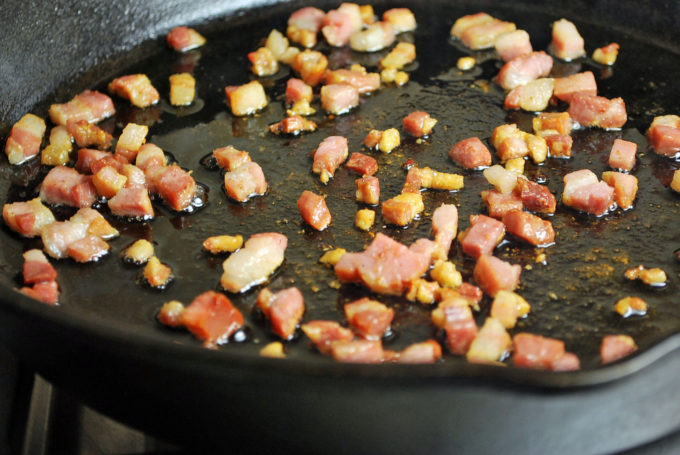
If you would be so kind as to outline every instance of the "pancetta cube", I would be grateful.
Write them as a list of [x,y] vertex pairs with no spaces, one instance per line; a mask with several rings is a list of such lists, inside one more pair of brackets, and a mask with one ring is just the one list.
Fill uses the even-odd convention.
[[610,152],[608,163],[610,167],[617,170],[630,172],[634,167],[636,160],[637,144],[633,142],[627,141],[620,139],[615,139]]
[[273,293],[266,288],[258,293],[257,305],[270,322],[272,331],[284,340],[288,340],[292,338],[305,310],[303,294],[296,287],[292,287]]
[[227,172],[224,176],[224,181],[225,189],[229,197],[239,202],[245,202],[254,196],[260,196],[266,193],[268,186],[262,169],[259,164],[251,161],[240,166],[233,171]]
[[597,85],[594,75],[591,70],[571,75],[554,79],[554,88],[553,95],[560,100],[565,102],[570,103],[573,96],[576,94],[591,96],[597,96]]
[[620,208],[624,210],[627,210],[633,207],[633,203],[636,197],[638,186],[638,178],[632,175],[619,172],[607,171],[602,174],[602,180],[614,188],[615,201]]
[[176,26],[167,34],[166,39],[169,46],[173,49],[180,52],[185,52],[201,46],[205,44],[206,40],[202,35],[192,28],[184,26]]
[[325,85],[321,88],[320,95],[322,108],[328,113],[338,115],[340,115],[348,112],[359,104],[359,92],[355,86],[348,83],[341,83],[337,84],[331,84]]
[[328,60],[325,55],[318,51],[306,50],[299,53],[294,58],[292,66],[293,70],[298,73],[303,81],[307,84],[313,87],[323,81],[328,64]]
[[145,108],[157,103],[160,99],[159,93],[153,86],[149,78],[144,74],[135,74],[118,77],[108,84],[108,89],[110,93],[129,100],[135,106],[141,108]]
[[515,237],[535,246],[547,246],[553,243],[555,238],[555,233],[550,221],[544,220],[537,216],[524,211],[515,209],[508,212],[503,216],[502,220],[508,233],[512,234]]
[[10,164],[19,164],[35,156],[40,152],[40,148],[44,134],[46,130],[46,125],[43,119],[31,113],[24,115],[18,122],[14,124],[11,130],[5,146],[5,153]]
[[229,86],[225,87],[225,91],[228,104],[234,116],[245,116],[250,115],[266,107],[268,103],[263,86],[258,81],[254,80],[246,84],[239,86]]
[[178,74],[174,74],[169,77],[170,89],[170,103],[174,106],[186,106],[193,103],[196,93],[196,80],[190,73],[179,73]]
[[585,55],[584,40],[579,33],[574,23],[565,19],[561,19],[553,23],[552,30],[552,41],[549,47],[555,56],[563,60],[570,61],[581,56]]
[[476,282],[488,296],[495,297],[499,290],[514,291],[519,284],[522,267],[520,265],[508,263],[494,256],[484,254],[478,258],[473,273]]
[[320,231],[324,230],[331,222],[331,214],[323,196],[318,195],[311,191],[305,190],[297,201],[297,206],[304,221],[314,229]]
[[358,336],[365,339],[374,340],[379,340],[389,331],[394,315],[394,310],[386,306],[382,303],[365,297],[356,301],[345,304],[344,310],[348,323]]
[[467,169],[477,169],[491,165],[492,161],[491,153],[486,146],[478,137],[470,137],[455,144],[449,151],[449,157],[457,164]]
[[401,194],[383,202],[382,207],[382,213],[383,219],[386,223],[401,226],[405,226],[412,222],[424,209],[422,195],[418,193],[401,193]]
[[373,176],[365,176],[355,181],[357,187],[356,196],[356,200],[370,205],[376,205],[379,203],[380,193],[380,183],[378,178]]
[[191,304],[186,307],[181,316],[181,322],[192,334],[209,346],[226,343],[231,336],[244,325],[244,317],[225,295],[212,291],[208,291],[194,298]]
[[505,233],[505,228],[502,222],[492,218],[482,215],[470,215],[471,226],[461,233],[460,243],[464,253],[474,258],[478,258],[483,255],[490,254],[503,238]]

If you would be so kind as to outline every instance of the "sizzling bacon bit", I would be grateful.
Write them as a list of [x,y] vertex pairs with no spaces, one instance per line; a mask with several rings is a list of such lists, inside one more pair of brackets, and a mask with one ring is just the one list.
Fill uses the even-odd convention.
[[452,243],[456,236],[458,227],[458,211],[456,206],[452,204],[443,204],[434,210],[432,217],[432,228],[435,238],[435,242],[440,250],[437,254],[443,258],[447,258]]
[[56,205],[65,205],[75,207],[89,207],[96,201],[96,190],[92,182],[92,177],[81,175],[74,169],[64,166],[57,166],[51,169],[41,184],[40,195],[41,200],[49,204]]
[[614,64],[617,58],[620,47],[619,43],[611,43],[607,45],[600,48],[595,49],[592,56],[593,60],[601,64],[610,66]]
[[680,152],[680,116],[674,115],[655,116],[647,132],[650,143],[656,154],[667,156],[672,158],[677,157]]
[[638,178],[632,175],[619,172],[607,171],[602,174],[602,180],[614,188],[615,200],[618,206],[623,210],[627,210],[633,207],[633,203],[636,197],[638,186]]
[[231,253],[236,251],[243,246],[243,237],[240,235],[233,236],[227,235],[216,236],[208,237],[202,244],[204,249],[212,254],[220,254],[228,252]]
[[277,73],[279,68],[277,59],[269,48],[265,47],[259,47],[256,51],[248,53],[248,58],[251,63],[251,69],[254,74],[261,77],[264,76],[271,76]]
[[336,361],[354,363],[382,363],[384,356],[381,340],[353,340],[351,341],[337,341],[331,344],[330,348],[331,354]]
[[545,161],[547,157],[548,153],[547,143],[544,138],[528,133],[524,133],[523,136],[526,142],[529,149],[529,153],[534,163],[539,164]]
[[616,302],[614,309],[620,315],[625,318],[632,316],[644,316],[647,312],[647,303],[639,297],[634,297],[628,296]]
[[135,158],[140,148],[146,141],[146,137],[148,133],[148,126],[144,125],[140,125],[132,123],[128,123],[123,130],[118,140],[116,147],[116,155],[119,155],[125,158],[128,162],[132,162]]
[[358,253],[345,253],[335,267],[336,276],[342,281],[351,282],[360,282],[373,291],[379,293],[401,295],[411,286],[412,282],[424,274],[429,266],[429,260],[411,250],[402,244],[379,232],[365,251]]
[[78,157],[77,161],[75,165],[75,169],[82,174],[92,174],[92,165],[96,162],[103,158],[112,156],[113,155],[109,152],[85,148],[78,150]]
[[532,126],[535,134],[542,137],[552,135],[568,135],[572,128],[571,118],[568,112],[552,113],[541,113],[532,119]]
[[525,210],[538,213],[551,214],[555,212],[556,208],[556,199],[547,186],[522,178],[518,178],[515,190],[515,194],[519,196],[522,201]]
[[287,64],[291,64],[294,58],[300,51],[298,48],[289,46],[289,42],[287,38],[277,30],[273,29],[268,36],[265,45],[266,48],[270,50],[276,60]]
[[312,7],[304,7],[292,13],[288,20],[287,36],[292,41],[300,44],[305,47],[313,47],[317,41],[317,33],[321,29],[325,14],[322,10]]
[[50,135],[49,144],[41,153],[41,164],[54,166],[59,165],[65,165],[68,163],[70,154],[73,149],[73,139],[65,126],[59,125],[51,129]]
[[442,287],[457,289],[462,283],[462,276],[460,272],[456,270],[455,264],[449,261],[437,260],[430,272],[431,278],[437,282]]
[[224,182],[225,188],[229,197],[239,202],[245,202],[254,196],[260,196],[265,194],[268,187],[262,168],[256,163],[251,161],[244,164],[232,171],[225,173],[224,178]]
[[169,46],[173,49],[180,52],[185,52],[199,47],[205,44],[206,39],[194,29],[184,26],[179,26],[173,28],[167,35],[166,39]]
[[375,52],[386,48],[392,45],[395,40],[395,30],[392,24],[388,22],[378,22],[370,25],[365,29],[353,33],[350,38],[350,46],[354,51],[363,52]]
[[636,161],[637,144],[633,142],[627,141],[620,139],[615,139],[610,153],[608,163],[610,167],[618,170],[630,172],[634,166]]
[[487,254],[480,256],[475,266],[473,274],[475,279],[484,292],[494,298],[500,290],[514,291],[519,284],[521,272],[521,266],[517,264],[513,265],[493,256]]
[[551,98],[553,96],[554,82],[554,78],[538,78],[523,85],[521,94],[519,100],[518,107],[526,111],[531,111],[535,112],[542,111],[546,109]]
[[525,30],[514,30],[498,35],[494,42],[494,46],[503,61],[506,62],[518,56],[530,53],[533,51],[529,35]]
[[290,78],[287,82],[285,96],[287,105],[293,105],[298,102],[303,101],[311,102],[313,99],[313,92],[312,87],[300,79],[294,78]]
[[440,302],[437,308],[433,311],[431,315],[433,323],[438,327],[445,330],[448,349],[452,354],[463,355],[467,353],[471,343],[478,333],[478,329],[474,319],[467,300],[459,297],[455,297]]
[[540,77],[546,76],[550,73],[553,63],[553,59],[549,55],[542,51],[535,51],[528,54],[521,55],[507,62],[500,70],[497,77],[498,82],[504,89],[509,90],[521,85],[525,84]]
[[596,175],[591,171],[587,169],[572,172],[564,176],[564,189],[562,200],[564,204],[573,208],[600,216],[607,212],[614,203],[614,194],[615,190],[604,182],[598,180]]
[[505,162],[505,169],[512,171],[519,175],[521,175],[524,173],[525,161],[522,157],[518,157],[510,159]]
[[325,55],[318,51],[306,50],[296,55],[293,61],[292,67],[300,76],[305,83],[311,86],[317,86],[324,78],[326,69],[328,65],[328,61]]
[[239,167],[251,161],[251,159],[248,152],[238,150],[230,145],[228,146],[215,149],[212,153],[219,167],[227,170],[228,171],[234,171]]
[[624,274],[627,279],[632,280],[639,279],[644,283],[651,286],[655,286],[659,287],[667,285],[667,275],[661,268],[654,268],[648,269],[641,265],[634,268],[627,269]]
[[399,42],[387,55],[380,60],[379,65],[380,69],[386,69],[390,68],[398,70],[403,68],[414,61],[416,57],[416,49],[414,43]]
[[314,121],[308,120],[300,116],[296,115],[288,117],[277,123],[270,125],[269,128],[270,132],[277,134],[283,134],[298,135],[303,132],[312,132],[316,131],[317,125]]
[[468,361],[474,363],[494,364],[500,361],[509,354],[512,347],[512,341],[509,335],[501,323],[492,317],[488,317],[470,345],[466,355]]
[[116,171],[113,167],[105,166],[96,173],[92,178],[92,182],[96,189],[98,194],[102,197],[109,199],[115,196],[125,185],[127,178]]
[[68,221],[58,222],[54,222],[46,226],[41,233],[41,237],[45,251],[52,257],[58,259],[67,257],[69,253],[68,249],[71,244],[91,235],[106,239],[115,237],[119,234],[104,218],[99,212],[89,208],[81,208],[78,212],[71,217]]
[[517,174],[512,171],[506,169],[499,165],[494,165],[484,170],[483,174],[489,183],[494,186],[495,190],[503,194],[509,194],[514,190],[517,184],[518,180]]
[[228,104],[234,116],[245,116],[250,115],[266,107],[268,103],[263,86],[258,81],[254,80],[246,84],[239,86],[229,86],[225,87],[225,91]]
[[342,47],[348,43],[352,34],[356,31],[361,28],[361,17],[358,9],[358,5],[354,4],[343,3],[338,10],[331,10],[324,16],[321,31],[328,44],[335,47]]
[[97,261],[103,256],[107,254],[111,247],[103,240],[99,237],[94,235],[88,235],[88,236],[70,243],[67,247],[67,255],[77,262],[84,263]]
[[391,128],[383,131],[375,130],[371,130],[364,140],[364,145],[370,149],[377,149],[384,153],[389,153],[400,145],[400,136],[399,131],[395,128]]
[[46,130],[45,120],[32,114],[25,114],[18,122],[14,124],[11,130],[5,146],[5,153],[10,164],[19,164],[31,158],[39,153],[43,137]]
[[571,136],[567,134],[552,134],[544,136],[547,144],[550,157],[557,158],[570,158],[573,142],[573,140]]
[[362,209],[357,211],[355,222],[355,226],[359,229],[363,231],[369,231],[373,225],[375,221],[375,211],[370,209]]
[[356,196],[356,200],[370,205],[376,205],[379,203],[380,193],[380,183],[378,178],[373,176],[366,176],[359,179],[355,180],[357,187]]
[[347,251],[343,248],[335,248],[327,251],[319,258],[319,262],[324,265],[334,267],[341,258]]
[[454,145],[449,152],[449,157],[459,165],[467,169],[477,169],[491,165],[492,160],[490,151],[478,137],[472,137],[463,140]]
[[519,333],[513,337],[513,362],[516,367],[560,371],[576,370],[580,369],[580,364],[577,357],[571,353],[565,351],[564,341],[527,333]]
[[148,262],[149,259],[154,256],[154,247],[152,243],[144,239],[140,239],[136,241],[125,250],[123,257],[126,261],[136,265],[142,265]]
[[608,335],[603,337],[600,350],[601,359],[603,364],[608,364],[625,357],[635,352],[638,348],[633,338],[627,335]]
[[383,12],[383,21],[389,23],[393,26],[396,33],[406,32],[415,30],[417,26],[415,17],[409,8],[393,8]]
[[146,143],[139,148],[135,160],[135,164],[140,170],[145,171],[150,169],[153,167],[165,167],[167,164],[167,160],[162,149],[154,144]]
[[297,201],[297,206],[304,221],[314,229],[318,231],[324,230],[331,222],[331,215],[323,196],[318,195],[309,190],[305,190]]
[[354,334],[348,329],[341,326],[336,321],[329,321],[315,320],[302,325],[301,328],[305,334],[322,354],[329,354],[331,350],[331,346],[336,342],[345,341],[350,341],[354,339]]
[[619,129],[626,123],[627,117],[625,104],[622,98],[609,99],[598,96],[588,96],[579,94],[575,94],[572,98],[568,112],[572,118],[582,126],[587,127],[598,127],[606,129]]
[[581,56],[585,55],[584,44],[584,40],[579,33],[575,25],[571,22],[565,19],[561,19],[553,23],[552,32],[552,41],[550,45],[551,51],[559,58],[563,60],[570,61]]
[[403,125],[407,133],[415,137],[424,137],[430,134],[437,122],[437,119],[432,118],[428,113],[421,111],[414,111],[403,119]]
[[50,209],[44,205],[39,197],[26,202],[18,202],[5,204],[3,207],[3,219],[9,228],[23,236],[28,238],[39,236],[44,228],[56,220]]
[[431,339],[424,342],[415,343],[408,346],[398,354],[397,362],[402,363],[414,364],[427,363],[434,363],[441,358],[442,352],[440,344],[436,341]]
[[97,126],[86,121],[82,120],[74,122],[68,122],[67,125],[68,133],[75,139],[76,143],[79,147],[85,147],[94,146],[100,149],[107,149],[111,146],[112,136],[108,133]]
[[438,294],[439,296],[440,287],[438,283],[434,281],[428,281],[424,279],[418,279],[412,283],[412,284],[405,296],[406,299],[410,301],[416,301],[424,305],[428,305],[433,304],[437,299]]
[[20,289],[20,292],[36,300],[53,306],[57,304],[59,291],[57,281],[49,281],[47,282],[42,282],[34,284],[32,287],[24,287]]
[[141,108],[145,108],[157,103],[160,99],[159,93],[153,86],[149,78],[144,74],[134,74],[116,78],[109,84],[108,89],[110,93],[129,100],[135,106]]
[[491,218],[502,219],[505,214],[512,210],[521,210],[523,207],[523,203],[519,196],[512,192],[504,194],[496,190],[486,190],[481,192],[481,196],[484,203],[486,204],[488,213]]
[[196,92],[196,80],[190,73],[180,73],[178,74],[174,74],[169,77],[170,89],[170,103],[174,106],[186,106],[192,104],[194,100]]
[[369,176],[373,175],[377,172],[378,168],[378,164],[376,160],[370,156],[366,155],[356,152],[354,152],[346,163],[345,165],[348,169],[358,173],[363,176]]
[[45,256],[41,250],[33,249],[23,253],[24,263],[22,269],[23,280],[25,284],[35,284],[41,282],[55,281],[57,277],[57,272]]
[[173,278],[172,271],[170,267],[160,262],[160,261],[156,256],[152,256],[147,262],[143,271],[143,276],[146,281],[152,288],[163,289],[168,285]]
[[96,123],[115,114],[115,109],[112,99],[108,96],[99,92],[87,90],[76,96],[70,101],[63,104],[51,104],[49,111],[50,119],[54,124],[66,126],[71,121],[75,122],[83,120],[92,123]]
[[340,69],[326,72],[325,79],[325,84],[341,84],[345,83],[354,86],[357,90],[359,94],[364,94],[374,92],[380,88],[380,75],[377,73],[367,73],[365,68],[361,67],[361,69]]
[[242,248],[231,255],[223,263],[223,272],[220,283],[225,290],[235,293],[243,292],[265,281],[281,264],[284,258],[284,253],[288,243],[288,239],[285,235],[277,233],[261,233],[251,235]]
[[179,327],[183,326],[182,315],[185,309],[184,305],[180,302],[176,300],[172,300],[163,304],[157,316],[158,321],[163,324],[170,327]]
[[483,215],[470,215],[471,226],[464,231],[460,233],[459,239],[464,253],[474,258],[479,258],[480,256],[490,254],[503,238],[505,233],[505,227],[500,221]]
[[129,217],[142,220],[146,220],[154,218],[155,214],[147,189],[143,186],[137,185],[120,189],[112,198],[108,200],[108,206],[112,214],[119,216]]
[[385,222],[389,224],[394,224],[400,226],[405,226],[412,222],[424,209],[424,206],[421,194],[417,193],[404,192],[396,196],[383,202],[382,207],[382,215]]
[[589,96],[597,96],[597,85],[594,75],[591,70],[584,72],[578,73],[568,76],[554,79],[554,96],[564,102],[570,103],[572,98],[575,94],[579,94]]
[[344,311],[349,324],[354,330],[357,335],[368,340],[379,340],[389,331],[394,315],[394,310],[377,301],[365,297],[350,303],[344,305]]
[[184,170],[175,164],[162,168],[162,171],[154,176],[154,181],[155,187],[158,193],[168,205],[171,208],[176,211],[182,211],[191,205],[197,193],[197,186],[195,181],[188,172]]
[[491,306],[490,316],[498,321],[507,329],[511,329],[515,327],[518,319],[526,316],[530,310],[530,304],[521,296],[513,292],[502,290],[496,294]]
[[457,19],[453,25],[450,31],[450,35],[460,39],[467,28],[478,25],[491,22],[495,19],[488,14],[483,12],[478,13],[464,16]]
[[409,74],[403,71],[399,71],[393,67],[389,67],[384,69],[380,72],[380,76],[383,83],[393,83],[398,86],[401,86],[408,82],[410,77]]
[[320,95],[322,108],[327,112],[336,115],[340,115],[348,112],[359,104],[359,92],[355,86],[347,83],[342,83],[338,84],[334,84],[324,85],[321,89]]
[[347,159],[348,153],[348,147],[347,138],[340,136],[331,136],[324,139],[319,145],[314,153],[313,164],[312,168],[313,172],[320,175],[320,180],[325,184],[334,176],[335,172],[343,162]]
[[260,350],[259,355],[263,357],[274,358],[285,358],[286,356],[282,342],[271,342],[266,345]]
[[257,305],[266,318],[270,320],[272,331],[284,340],[290,340],[294,335],[297,327],[305,311],[304,299],[302,293],[296,287],[291,287],[275,293],[266,288],[262,289],[258,295],[257,300]]
[[527,212],[520,210],[511,210],[504,215],[502,220],[507,230],[507,232],[518,238],[535,246],[547,246],[553,243],[555,238],[555,234],[551,222],[540,218]]
[[192,302],[181,314],[181,322],[194,336],[203,341],[205,346],[209,346],[226,343],[233,334],[243,327],[244,319],[241,313],[225,295],[212,291],[208,291],[195,298]]

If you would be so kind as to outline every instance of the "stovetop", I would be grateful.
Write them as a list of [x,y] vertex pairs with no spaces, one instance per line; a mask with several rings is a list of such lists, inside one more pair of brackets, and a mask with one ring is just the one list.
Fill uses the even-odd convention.
[[[86,406],[67,393],[53,386],[43,378],[20,367],[11,354],[0,346],[0,454],[19,455],[100,455],[107,454],[130,455],[186,455],[194,453],[191,449],[181,448],[143,433],[109,418]],[[624,452],[618,455],[680,455],[680,431],[653,442]],[[280,453],[286,453],[285,447]]]

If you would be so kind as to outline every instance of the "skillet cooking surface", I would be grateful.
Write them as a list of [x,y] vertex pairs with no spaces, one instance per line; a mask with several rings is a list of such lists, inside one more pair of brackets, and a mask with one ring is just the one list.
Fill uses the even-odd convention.
[[[489,187],[480,172],[464,172],[447,158],[448,149],[457,141],[475,135],[487,140],[496,125],[517,121],[523,130],[530,130],[531,115],[502,110],[504,93],[492,80],[500,66],[491,58],[469,73],[460,74],[454,64],[466,51],[448,38],[452,20],[471,11],[448,6],[444,16],[436,3],[417,6],[418,31],[398,37],[416,43],[418,61],[408,69],[412,80],[402,88],[386,87],[371,97],[363,97],[360,108],[331,120],[320,112],[312,117],[319,125],[317,132],[292,139],[269,134],[266,126],[283,118],[284,83],[292,74],[286,66],[276,76],[261,78],[271,102],[259,116],[233,118],[224,102],[224,85],[245,83],[252,77],[246,57],[274,27],[283,31],[290,7],[276,6],[264,15],[217,21],[196,28],[208,38],[208,45],[184,55],[168,50],[161,38],[131,53],[128,63],[93,87],[105,92],[105,84],[115,76],[139,72],[146,73],[164,98],[168,92],[167,77],[194,60],[198,102],[186,109],[173,109],[165,101],[146,110],[131,108],[128,102],[114,97],[118,114],[102,124],[118,135],[127,121],[151,125],[147,140],[160,146],[207,188],[207,205],[194,215],[176,215],[157,203],[157,218],[149,223],[114,222],[122,237],[111,241],[112,253],[96,264],[78,265],[67,259],[56,263],[61,291],[59,312],[77,312],[112,326],[125,325],[141,332],[154,331],[170,342],[199,347],[200,343],[185,332],[165,329],[154,320],[161,303],[175,298],[188,304],[198,293],[218,287],[223,257],[212,257],[201,251],[201,243],[209,235],[279,231],[290,238],[285,262],[268,284],[275,291],[295,284],[304,294],[307,308],[304,320],[323,319],[343,320],[342,305],[368,293],[353,284],[334,289],[335,273],[317,264],[318,257],[331,245],[359,252],[372,238],[352,227],[358,205],[354,200],[354,174],[342,167],[326,187],[311,172],[310,154],[327,135],[348,136],[351,151],[358,151],[368,130],[401,126],[401,119],[412,110],[425,110],[440,121],[429,139],[420,144],[402,133],[402,145],[389,155],[367,152],[379,161],[383,201],[399,193],[405,174],[401,166],[409,158],[440,171],[465,173],[465,188],[457,193],[425,191],[425,216],[405,230],[382,226],[379,213],[373,232],[384,232],[407,244],[430,234],[432,210],[444,202],[458,205],[461,230],[468,226],[468,215],[483,212],[479,192]],[[625,98],[629,119],[623,131],[574,130],[574,158],[565,161],[550,159],[544,167],[527,163],[527,177],[546,180],[552,192],[560,197],[563,174],[586,167],[601,175],[613,140],[618,137],[638,143],[639,165],[634,172],[641,184],[634,210],[596,218],[579,214],[560,205],[552,221],[557,233],[556,245],[541,250],[509,240],[495,251],[496,256],[524,266],[519,292],[532,304],[531,314],[514,329],[564,339],[568,350],[580,356],[583,369],[597,368],[600,339],[606,334],[623,333],[633,336],[642,352],[680,329],[680,314],[674,296],[678,281],[673,251],[678,245],[678,197],[666,188],[677,164],[650,152],[643,134],[654,116],[674,112],[673,78],[680,70],[676,54],[604,28],[576,22],[589,50],[615,40],[623,48],[615,66],[609,70],[584,59],[569,64],[556,61],[553,75],[593,70],[601,96]],[[241,205],[225,198],[220,171],[203,165],[212,149],[230,144],[247,152],[262,166],[271,190]],[[124,265],[118,253],[138,237],[155,241],[158,258],[171,266],[177,279],[164,291],[154,291],[139,282],[140,268]],[[384,347],[397,350],[434,335],[429,316],[431,309],[399,298],[378,298],[397,310],[392,334]],[[247,341],[220,346],[219,351],[255,355],[264,344],[275,339],[252,310],[258,289],[230,298],[247,317]],[[4,161],[1,169],[3,203],[27,199],[35,195],[35,184],[46,171],[33,162],[13,170]],[[303,225],[294,202],[305,188],[325,195],[334,220],[332,226],[320,234]],[[40,241],[20,239],[4,226],[0,232],[2,280],[12,287],[20,286],[21,250],[39,246]],[[553,17],[491,7],[486,11],[529,31],[535,50],[546,49]],[[670,279],[667,287],[655,291],[623,279],[624,269],[640,264],[664,268]],[[651,307],[647,317],[623,319],[612,311],[615,301],[630,294],[643,297]],[[358,54],[344,48],[329,51],[332,68],[360,62],[373,70],[383,53]],[[303,337],[288,344],[290,357],[326,363],[331,361],[315,352]],[[468,280],[474,264],[455,245],[450,256]],[[49,102],[64,102],[85,87],[76,87],[61,98],[45,100],[34,112],[44,116]],[[490,301],[485,297],[477,322],[486,318]],[[456,365],[464,360],[445,354],[445,364]],[[60,219],[72,215],[72,209],[57,209]],[[546,253],[546,265],[535,262],[538,252]]]

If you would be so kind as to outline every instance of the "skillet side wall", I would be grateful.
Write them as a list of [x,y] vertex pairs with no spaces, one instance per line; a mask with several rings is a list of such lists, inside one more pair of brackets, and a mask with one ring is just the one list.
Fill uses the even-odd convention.
[[[163,351],[131,340],[121,345],[111,336],[101,337],[97,329],[66,330],[27,303],[4,295],[0,307],[0,338],[28,364],[95,407],[125,421],[176,441],[215,444],[228,428],[241,437],[234,444],[265,449],[277,449],[296,433],[300,452],[391,453],[499,452],[504,449],[527,453],[592,453],[618,450],[665,433],[680,426],[678,414],[668,399],[669,410],[657,407],[659,391],[676,390],[673,380],[680,367],[680,357],[670,355],[658,368],[645,370],[608,386],[563,391],[504,385],[484,380],[391,381],[387,379],[370,383],[352,375],[309,379],[292,371],[272,373],[259,368],[248,370],[205,363],[197,368],[185,357],[177,363],[163,361]],[[104,77],[128,49],[162,34],[174,25],[197,22],[214,14],[224,14],[242,7],[264,5],[267,1],[161,1],[23,2],[6,0],[0,10],[3,32],[0,36],[0,133],[5,134],[13,122],[48,96],[58,96],[62,88],[70,85],[88,68],[100,64],[99,76]],[[543,8],[605,23],[612,18],[621,28],[634,27],[643,35],[667,43],[680,42],[680,31],[675,27],[680,6],[673,2],[561,2],[516,3],[518,8]],[[600,412],[579,423],[584,403]],[[569,431],[582,431],[575,439],[564,433],[566,422],[577,422]],[[474,2],[471,13],[493,2]],[[620,434],[609,433],[603,428],[620,429]],[[156,384],[155,392],[149,395],[149,384]],[[85,87],[97,81],[78,81]],[[634,397],[626,394],[631,390],[640,390]],[[502,431],[511,428],[522,432]]]

